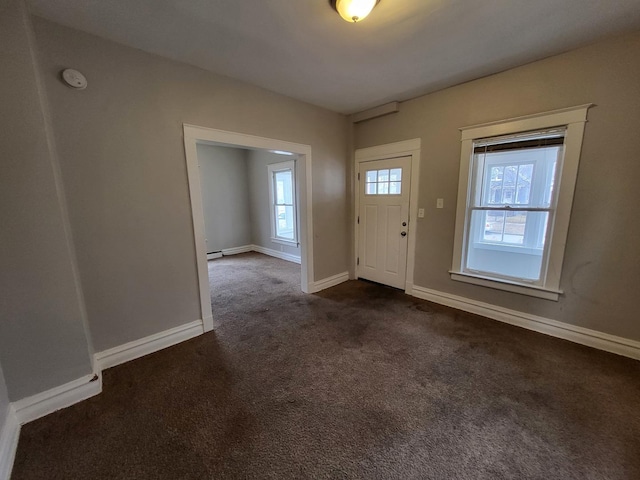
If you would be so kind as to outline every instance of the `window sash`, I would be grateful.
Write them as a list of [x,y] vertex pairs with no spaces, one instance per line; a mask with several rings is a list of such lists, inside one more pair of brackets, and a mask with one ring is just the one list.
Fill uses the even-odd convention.
[[[552,186],[558,184],[564,150],[565,127],[551,130],[528,132],[472,141],[471,157],[469,165],[471,181],[466,209],[465,236],[461,268],[462,272],[538,286],[543,286],[546,280],[549,254],[552,240],[551,235],[555,218],[555,204],[557,192]],[[538,278],[533,279],[505,273],[471,268],[469,264],[472,249],[490,248],[507,254],[542,255]],[[518,167],[513,183],[513,201],[517,202],[520,166],[532,164],[532,172],[529,184],[529,195],[527,203],[504,203],[489,204],[491,200],[491,176],[493,167],[502,167],[502,182],[500,188],[500,196],[504,195],[507,167]],[[534,216],[526,219],[521,244],[504,240],[507,233],[507,213],[514,212],[547,213],[546,226],[542,217]],[[555,163],[549,164],[541,160],[506,158],[487,158],[487,154],[516,152],[526,150],[550,148],[559,147]],[[487,240],[484,226],[487,224],[487,214],[474,218],[473,212],[504,212],[500,234],[501,240]],[[546,189],[551,189],[551,194],[547,200]],[[518,238],[518,234],[512,234],[511,238]]]
[[[296,195],[295,174],[295,165],[294,161],[288,161],[277,164],[272,164],[268,165],[268,170],[270,181],[270,198],[271,235],[272,241],[298,246]],[[279,218],[277,213],[278,207],[291,208],[293,217],[292,220],[292,234],[293,238],[277,235],[280,229],[278,225]],[[278,184],[277,175],[284,172],[290,172],[291,190],[291,198],[292,202],[278,202]],[[282,194],[283,200],[287,197]]]

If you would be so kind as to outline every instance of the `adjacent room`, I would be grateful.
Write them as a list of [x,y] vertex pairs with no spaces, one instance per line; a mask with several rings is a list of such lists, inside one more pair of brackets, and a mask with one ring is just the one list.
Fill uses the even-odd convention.
[[[230,273],[221,266],[230,266],[238,277],[252,269],[260,269],[263,264],[268,264],[267,256],[279,258],[299,265],[301,261],[299,235],[297,188],[296,171],[297,156],[291,152],[242,149],[202,143],[196,145],[204,224],[209,287],[213,299],[223,288]],[[244,287],[250,290],[259,288],[249,277],[243,277]],[[297,284],[300,289],[300,271],[297,267]],[[257,265],[250,265],[246,261],[250,257]],[[243,255],[249,252],[258,252],[253,255]],[[213,307],[213,317],[218,314]]]
[[162,1],[148,0],[0,0],[0,285],[0,480],[41,479],[411,478],[640,479],[640,318],[638,314],[640,166],[640,0],[540,0],[536,2],[451,0]]

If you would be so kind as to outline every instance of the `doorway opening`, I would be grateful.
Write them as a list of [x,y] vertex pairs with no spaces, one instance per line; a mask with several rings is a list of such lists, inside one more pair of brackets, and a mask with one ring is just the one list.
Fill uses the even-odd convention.
[[413,288],[413,279],[418,211],[418,188],[420,157],[420,139],[406,141],[356,150],[355,157],[355,244],[355,277],[364,279],[401,289],[410,294]]
[[[192,213],[201,309],[205,333],[213,329],[213,314],[210,299],[210,289],[208,259],[227,254],[255,251],[299,263],[301,267],[300,289],[307,294],[313,283],[313,251],[311,181],[311,147],[307,145],[184,124],[183,129]],[[206,173],[199,167],[199,157],[209,148],[221,148],[246,152],[258,163],[255,172],[261,171],[260,167],[264,165],[264,187],[269,196],[267,200],[256,200],[257,208],[266,207],[270,235],[269,242],[255,242],[263,245],[246,244],[225,249],[225,242],[230,242],[229,236],[215,239],[212,233],[207,234],[206,209],[202,186],[202,178]],[[242,235],[241,231],[230,236]],[[267,168],[268,164],[276,166]]]

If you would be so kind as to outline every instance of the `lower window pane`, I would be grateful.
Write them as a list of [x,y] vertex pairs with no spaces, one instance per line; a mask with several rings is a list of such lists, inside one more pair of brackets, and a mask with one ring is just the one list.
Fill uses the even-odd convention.
[[542,260],[546,230],[549,216],[547,212],[501,211],[491,211],[473,210],[471,217],[470,232],[466,258],[466,268],[487,275],[496,274],[502,277],[509,277],[534,281],[540,280],[541,276]]
[[275,206],[276,214],[276,236],[285,239],[294,240],[294,229],[295,221],[293,213],[293,206],[286,206],[278,205]]
[[483,241],[488,242],[502,242],[503,238],[505,215],[505,211],[487,211],[485,214],[485,223],[483,237]]
[[376,192],[376,188],[377,184],[375,183],[366,183],[366,194],[370,195],[374,195],[378,192]]

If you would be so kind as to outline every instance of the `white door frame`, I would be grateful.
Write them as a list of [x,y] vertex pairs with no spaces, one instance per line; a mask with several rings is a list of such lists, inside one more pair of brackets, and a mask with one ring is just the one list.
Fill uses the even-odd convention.
[[242,148],[287,151],[298,155],[299,163],[304,169],[304,179],[297,188],[300,224],[301,266],[301,290],[307,294],[314,281],[313,256],[312,176],[311,146],[279,140],[191,125],[183,124],[185,152],[192,214],[202,319],[205,332],[213,330],[213,317],[210,298],[210,290],[206,246],[204,214],[196,145],[200,143]]
[[[409,156],[411,157],[411,186],[409,206],[409,213],[407,263],[405,282],[405,292],[409,294],[412,292],[414,275],[418,204],[418,196],[421,138],[359,149],[355,150],[355,181],[356,187],[355,202],[354,249],[355,255],[354,264],[359,255],[359,227],[357,221],[360,205],[359,194],[361,186],[357,178],[360,173],[360,164],[369,161]],[[357,279],[357,266],[354,272]]]

